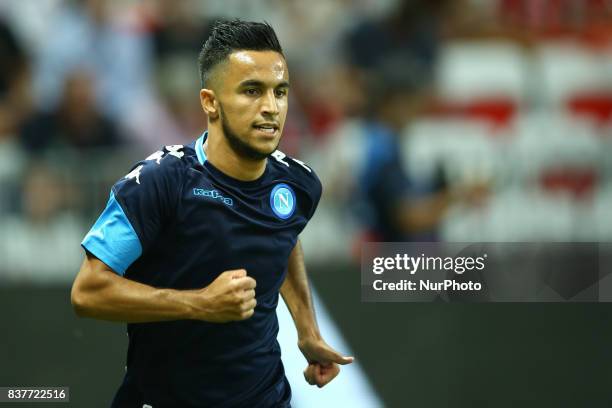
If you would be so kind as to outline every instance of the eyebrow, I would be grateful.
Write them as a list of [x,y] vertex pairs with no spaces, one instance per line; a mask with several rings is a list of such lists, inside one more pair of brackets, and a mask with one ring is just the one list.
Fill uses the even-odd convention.
[[[265,85],[262,81],[256,80],[251,80],[253,79],[249,80],[245,80],[238,85],[241,87],[253,86],[260,87]],[[277,88],[281,87],[284,88],[288,88],[290,87],[289,82],[285,81],[283,81],[274,87]]]

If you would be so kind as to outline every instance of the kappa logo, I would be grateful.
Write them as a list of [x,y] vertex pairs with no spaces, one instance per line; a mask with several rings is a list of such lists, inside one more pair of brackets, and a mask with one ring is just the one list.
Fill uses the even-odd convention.
[[148,160],[147,161],[155,160],[158,165],[160,164],[164,156],[164,152],[160,150],[153,153],[144,160]]
[[207,190],[198,188],[194,188],[192,193],[196,196],[202,196],[220,200],[221,201],[225,204],[229,206],[233,206],[233,201],[231,198],[225,197],[220,194],[218,190],[212,189],[214,190]]
[[166,154],[176,157],[180,159],[184,156],[184,151],[180,151],[185,147],[182,145],[169,145],[164,147],[167,153],[162,150],[157,151],[148,156],[145,160],[150,161],[155,160],[158,165],[160,164],[162,159],[164,158]]
[[[288,158],[286,154],[281,151],[277,150],[276,150],[270,155],[274,158],[279,162],[288,167],[290,167],[289,163],[283,159]],[[303,162],[299,160],[294,158],[289,158],[292,160],[297,163],[310,173],[313,171]]]
[[[161,150],[153,153],[146,158],[145,161],[155,161],[158,165],[161,164],[161,160],[167,155],[171,155],[180,159],[184,156],[184,152],[180,150],[182,150],[184,146],[182,145],[169,145],[164,147],[167,152]],[[140,165],[137,167],[124,177],[126,179],[135,179],[138,185],[140,182],[140,175],[142,169],[145,165]]]
[[284,220],[290,218],[294,211],[296,206],[296,198],[292,189],[286,184],[282,183],[275,186],[270,195],[270,205],[275,215]]
[[137,184],[140,184],[140,173],[142,169],[144,166],[142,165],[140,165],[137,167],[129,173],[123,178],[128,179],[136,179]]

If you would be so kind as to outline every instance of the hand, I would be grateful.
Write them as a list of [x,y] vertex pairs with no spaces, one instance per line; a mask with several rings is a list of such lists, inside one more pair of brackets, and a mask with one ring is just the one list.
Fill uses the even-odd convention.
[[328,345],[320,338],[311,338],[313,339],[301,340],[298,342],[298,346],[309,363],[307,367],[304,371],[305,380],[311,385],[316,385],[320,388],[324,386],[334,379],[340,372],[339,364],[344,365],[352,363],[354,359],[353,357],[344,357]]
[[224,271],[208,286],[200,290],[194,291],[191,302],[195,310],[194,317],[196,319],[219,323],[249,319],[254,313],[254,309],[256,305],[255,293],[256,281],[252,278],[248,276],[246,270],[242,269]]

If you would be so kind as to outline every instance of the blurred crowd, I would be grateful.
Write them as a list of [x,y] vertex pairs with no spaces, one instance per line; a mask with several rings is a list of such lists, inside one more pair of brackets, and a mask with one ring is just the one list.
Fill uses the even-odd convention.
[[281,148],[315,167],[325,187],[319,211],[302,238],[310,258],[320,262],[358,257],[359,244],[365,240],[394,241],[585,241],[612,240],[612,218],[607,215],[612,190],[612,3],[605,0],[282,0],[225,1],[221,0],[0,0],[0,277],[21,281],[52,281],[72,278],[82,256],[79,241],[105,204],[111,184],[129,170],[129,165],[163,145],[188,143],[205,131],[206,119],[199,106],[197,56],[214,20],[235,17],[267,21],[276,29],[288,60],[292,84],[290,108]]

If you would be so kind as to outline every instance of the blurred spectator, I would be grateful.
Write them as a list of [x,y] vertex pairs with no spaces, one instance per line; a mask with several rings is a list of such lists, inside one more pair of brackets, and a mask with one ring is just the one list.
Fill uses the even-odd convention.
[[16,102],[15,98],[21,96],[23,87],[21,87],[27,77],[28,62],[22,46],[10,28],[4,21],[0,20],[0,61],[3,61],[0,65],[0,97],[3,102]]
[[[366,121],[360,121],[362,150],[361,163],[357,163],[357,175],[355,193],[359,196],[357,212],[368,233],[367,239],[394,241],[413,239],[431,239],[430,235],[440,217],[446,203],[430,203],[425,213],[415,204],[424,193],[411,184],[400,155],[399,140],[402,131],[409,121],[421,112],[426,101],[438,50],[439,16],[446,1],[399,1],[392,12],[383,17],[364,21],[347,34],[345,41],[346,52],[351,74],[347,76],[354,86],[361,89],[366,98],[359,98],[359,92],[347,98],[347,112],[356,113]],[[441,185],[433,186],[434,192],[443,187],[443,181]]]
[[208,37],[210,21],[193,12],[194,2],[189,0],[156,2],[156,11],[150,22],[153,28],[152,35],[154,47],[156,84],[162,103],[174,122],[177,141],[181,143],[186,143],[194,138],[204,130],[206,122],[200,104],[198,91],[200,87],[199,75],[196,62],[197,57],[205,39]]
[[401,55],[417,64],[421,64],[424,69],[431,69],[436,59],[439,43],[440,26],[443,21],[444,13],[449,2],[445,0],[434,0],[430,1],[418,0],[404,0],[397,3],[396,9],[383,18],[375,20],[366,20],[349,33],[346,43],[349,60],[355,66],[368,70],[375,68],[383,60],[391,56],[397,58]]
[[[351,117],[367,115],[366,96],[365,86],[369,76],[372,76],[383,61],[400,60],[410,60],[412,65],[419,65],[418,69],[424,72],[433,70],[439,46],[439,33],[447,7],[448,0],[427,1],[419,0],[399,0],[386,5],[387,13],[364,19],[358,19],[356,24],[348,27],[338,41],[336,55],[344,53],[345,64],[338,64],[336,56],[330,58],[335,64],[328,64],[314,74],[310,73],[312,80],[304,86],[297,88],[301,103],[308,117],[315,136],[325,136],[347,116]],[[302,77],[308,78],[308,73],[303,73]],[[327,86],[319,86],[323,82]]]
[[84,69],[92,73],[92,82],[98,107],[108,116],[122,123],[129,122],[134,110],[152,96],[150,88],[151,50],[150,38],[136,28],[124,23],[112,15],[109,8],[110,2],[103,0],[73,0],[66,3],[50,23],[53,28],[38,56],[35,67],[35,82],[40,110],[55,110],[61,100],[66,79],[76,69]]
[[97,110],[95,99],[94,81],[89,73],[85,71],[74,71],[66,75],[65,85],[59,106],[54,111],[36,113],[24,123],[21,133],[22,141],[27,150],[34,153],[39,153],[51,148],[72,148],[79,149],[101,147],[113,147],[121,143],[117,128],[113,121]]
[[203,17],[193,11],[194,3],[189,0],[166,1],[162,0],[156,2],[155,10],[149,17],[149,23],[152,27],[152,37],[156,61],[163,61],[166,57],[178,54],[194,56],[198,54],[202,46],[203,42],[208,36],[210,28],[210,21]]
[[21,149],[17,140],[17,131],[20,121],[27,112],[29,105],[28,89],[27,85],[29,77],[28,72],[28,64],[22,46],[10,28],[4,21],[0,20],[0,186],[3,186],[3,192],[0,196],[0,214],[4,211],[15,210],[15,198],[16,181],[19,179],[25,165],[25,158],[24,153]]
[[[469,187],[459,192],[451,189],[441,168],[432,180],[417,184],[412,176],[406,173],[408,167],[401,155],[401,138],[409,124],[425,112],[432,100],[435,69],[442,30],[451,1],[399,1],[395,12],[383,18],[364,21],[348,34],[345,42],[347,56],[350,64],[345,77],[361,92],[343,93],[346,114],[358,114],[349,126],[342,125],[338,133],[345,140],[331,142],[335,151],[345,150],[355,152],[355,145],[361,146],[356,160],[346,160],[336,154],[333,160],[337,166],[331,173],[353,174],[352,188],[338,188],[350,197],[347,202],[356,208],[358,217],[367,233],[365,239],[387,241],[423,241],[436,240],[438,227],[451,204],[468,199],[479,199],[486,193],[483,187]],[[343,164],[353,168],[351,172],[342,171]],[[331,179],[340,180],[332,174]]]
[[55,28],[52,23],[55,21],[55,15],[62,5],[67,0],[38,0],[34,1],[0,1],[0,14],[15,32],[16,36],[20,38],[27,55],[32,56],[37,55],[40,50],[46,46],[49,35]]
[[0,218],[0,257],[4,273],[11,274],[13,279],[20,282],[35,281],[52,281],[73,275],[82,257],[81,249],[77,244],[83,236],[83,227],[74,215],[66,211],[65,203],[66,191],[65,186],[54,170],[54,169],[40,162],[31,165],[23,181],[22,212],[19,216],[12,215]]
[[449,201],[446,193],[444,180],[438,179],[433,186],[414,186],[406,173],[406,167],[400,155],[400,137],[408,122],[420,114],[426,103],[428,92],[426,84],[431,83],[425,71],[410,65],[411,61],[401,57],[383,62],[371,80],[368,88],[370,117],[365,124],[366,137],[365,142],[365,157],[360,177],[360,192],[366,205],[362,211],[369,223],[369,232],[373,234],[372,238],[384,241],[431,240],[435,238],[433,234]]

